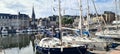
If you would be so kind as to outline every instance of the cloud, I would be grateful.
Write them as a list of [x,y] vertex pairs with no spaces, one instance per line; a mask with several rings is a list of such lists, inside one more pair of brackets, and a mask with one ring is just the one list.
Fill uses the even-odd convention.
[[0,1],[0,13],[10,13],[14,14],[16,12],[12,9],[6,8],[7,6],[7,4],[2,1]]
[[[1,4],[0,7],[0,12],[3,13],[9,13],[16,14],[20,11],[22,13],[27,14],[31,17],[32,12],[32,8],[34,5],[36,16],[37,18],[42,17],[47,17],[47,16],[55,14],[56,16],[58,13],[58,0],[56,0],[54,3],[54,0],[1,0],[0,3]],[[65,9],[65,14],[68,15],[68,14],[71,15],[79,15],[79,7],[78,0],[61,0],[62,13],[63,13]],[[95,5],[96,3],[97,10],[99,13],[103,13],[103,11],[111,11],[115,12],[115,9],[114,0],[95,0]],[[87,5],[86,4],[86,0],[82,0],[83,8],[83,14],[86,14],[86,9]],[[95,12],[92,2],[89,0],[87,1],[90,1],[90,11],[91,13],[95,13]],[[56,11],[53,10],[54,7]]]

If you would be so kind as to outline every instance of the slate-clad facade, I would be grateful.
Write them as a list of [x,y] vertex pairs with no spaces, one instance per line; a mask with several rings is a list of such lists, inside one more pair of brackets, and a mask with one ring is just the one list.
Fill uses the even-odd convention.
[[24,29],[28,27],[29,27],[29,18],[31,17],[27,16],[29,15],[23,14],[18,13],[18,15],[8,14],[4,13],[0,13],[0,28],[4,27],[8,27],[10,30],[10,28],[17,29]]

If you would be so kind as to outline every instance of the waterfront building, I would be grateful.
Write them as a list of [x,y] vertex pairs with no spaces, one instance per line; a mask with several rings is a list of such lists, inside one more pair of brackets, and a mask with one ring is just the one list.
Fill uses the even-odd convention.
[[76,17],[74,20],[73,24],[74,28],[78,28],[79,18],[80,17]]
[[110,24],[115,20],[115,13],[110,11],[104,11],[104,13],[102,14],[98,14],[98,16],[94,15],[96,14],[91,14],[90,16],[91,18],[90,19],[93,23],[104,22],[105,20],[105,23]]
[[20,14],[20,13],[19,11],[18,15],[12,14],[0,13],[0,28],[5,27],[9,29],[12,29],[10,28],[15,29],[24,29],[28,27],[29,27],[29,16],[25,14]]
[[42,26],[43,27],[49,28],[53,26],[58,27],[58,16],[57,15],[53,15],[53,16],[46,17],[44,18],[40,18],[38,21],[38,27]]
[[47,18],[40,18],[38,22],[38,27],[47,28],[49,28],[50,24],[50,20]]
[[57,15],[52,15],[54,16],[49,16],[48,18],[50,22],[48,26],[51,27],[53,26],[58,27],[58,20],[59,20]]
[[106,22],[107,23],[112,23],[115,19],[115,13],[110,11],[104,11],[104,17],[105,15],[104,19]]

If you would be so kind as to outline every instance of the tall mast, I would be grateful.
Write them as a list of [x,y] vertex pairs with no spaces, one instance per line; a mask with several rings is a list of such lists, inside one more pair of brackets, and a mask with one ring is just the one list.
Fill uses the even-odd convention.
[[87,25],[88,23],[87,28],[89,32],[89,25],[90,17],[89,12],[90,14],[89,7],[89,1],[87,0]]
[[61,34],[62,30],[61,17],[61,0],[58,1],[59,7],[59,27],[60,35],[61,47],[61,52],[63,52],[62,41],[62,32]]
[[120,19],[120,0],[118,1],[119,7],[118,11],[119,9],[119,21]]
[[[95,10],[97,18],[98,18],[98,13],[95,5],[94,0],[92,0]],[[99,23],[99,18],[98,21]]]
[[[62,28],[60,27],[62,27],[61,22],[61,5],[60,0],[59,1],[59,28],[61,32]],[[61,36],[61,38],[62,38],[62,37]]]
[[80,33],[82,37],[82,2],[83,1],[79,0],[79,4],[80,12],[80,17],[79,22],[80,20],[78,27],[79,30],[80,28]]
[[94,0],[92,0],[93,5],[94,5],[96,17],[98,18],[98,23],[101,30],[102,30],[101,23],[100,25],[100,20],[98,16],[97,8],[96,8]]
[[[118,14],[117,9],[117,0],[115,0],[115,20],[117,25],[116,28],[117,29],[118,29],[117,26],[118,28],[118,23],[117,12]],[[118,30],[116,30],[116,31],[117,31]]]
[[115,11],[116,9],[115,14],[115,19],[117,22],[117,0],[115,0]]

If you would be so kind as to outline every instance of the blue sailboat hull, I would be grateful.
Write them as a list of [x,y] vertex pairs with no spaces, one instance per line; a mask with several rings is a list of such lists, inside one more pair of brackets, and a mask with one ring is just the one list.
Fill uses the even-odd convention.
[[48,52],[51,54],[86,54],[87,52],[87,48],[85,48],[85,46],[74,47],[64,48],[63,47],[63,52],[61,52],[61,48],[48,48],[37,46],[36,47],[36,51],[38,52],[42,52],[44,54],[48,54]]

